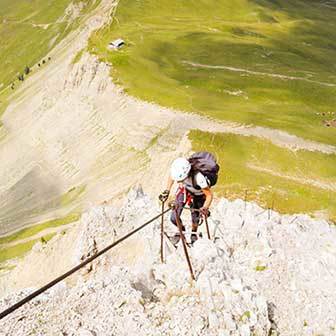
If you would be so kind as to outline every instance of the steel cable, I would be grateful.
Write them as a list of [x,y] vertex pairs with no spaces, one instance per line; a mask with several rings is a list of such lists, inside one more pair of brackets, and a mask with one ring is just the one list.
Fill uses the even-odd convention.
[[160,214],[149,220],[148,221],[111,244],[87,259],[67,272],[50,282],[41,288],[35,291],[26,297],[10,307],[0,313],[0,320],[16,310],[39,295],[74,273],[85,266],[92,261],[108,251],[122,242],[154,221],[162,216],[166,213],[172,209],[168,208],[160,213]]

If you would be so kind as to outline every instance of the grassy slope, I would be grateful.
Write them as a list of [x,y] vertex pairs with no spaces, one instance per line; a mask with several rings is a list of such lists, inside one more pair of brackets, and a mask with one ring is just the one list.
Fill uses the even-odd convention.
[[[276,146],[267,141],[252,137],[245,137],[234,135],[224,135],[192,131],[190,137],[193,141],[193,147],[194,151],[203,150],[209,150],[215,153],[219,160],[221,167],[218,185],[215,190],[220,194],[234,198],[238,197],[244,199],[247,191],[247,200],[253,200],[266,207],[271,207],[274,201],[274,208],[279,211],[293,213],[301,212],[313,214],[319,211],[323,211],[325,215],[332,219],[336,222],[336,156],[302,151],[293,152]],[[319,183],[331,187],[333,184],[334,190],[327,190],[317,185]]]
[[0,248],[0,263],[2,263],[9,259],[18,258],[23,256],[29,251],[30,251],[33,246],[39,241],[46,243],[54,236],[55,236],[55,233],[51,233],[43,237],[43,239],[41,238],[33,240],[7,248]]
[[10,243],[14,241],[23,239],[31,237],[48,228],[55,228],[59,226],[65,225],[76,221],[79,220],[80,216],[78,213],[70,213],[70,214],[63,218],[55,219],[42,223],[35,225],[31,227],[25,228],[14,233],[10,235],[6,236],[0,238],[0,245]]
[[[31,67],[39,61],[70,32],[78,27],[82,19],[99,5],[100,0],[36,0],[32,1],[18,0],[13,1],[9,0],[0,0],[0,39],[1,43],[0,52],[0,62],[4,65],[0,73],[0,117],[5,110],[9,102],[11,91],[9,84],[14,83],[16,88],[19,84],[17,77],[18,73],[23,73],[25,66]],[[80,213],[72,213],[65,217],[56,219],[21,230],[4,238],[0,238],[0,244],[11,242],[32,236],[47,228],[60,226],[78,220]],[[18,256],[29,250],[36,241],[34,240],[21,244],[5,249],[0,247],[0,261],[3,261],[11,257]],[[58,200],[54,201],[62,206],[71,205],[85,190],[85,186],[79,186],[71,189]],[[76,4],[80,3],[85,6],[81,9],[79,16],[74,19],[69,15],[65,15],[65,11],[70,3]],[[1,133],[2,124],[0,120],[0,140],[5,134]],[[39,68],[37,66],[31,70],[35,71]]]
[[[221,119],[276,128],[307,138],[336,145],[336,129],[324,127],[323,120],[332,118],[336,103],[336,66],[334,61],[336,57],[336,10],[318,2],[304,1],[278,1],[214,0],[185,2],[164,0],[159,2],[152,0],[120,0],[114,23],[93,35],[91,39],[90,50],[115,66],[114,78],[132,95],[167,106],[193,111]],[[108,51],[106,47],[111,40],[120,36],[126,40],[127,47],[117,52]],[[191,62],[214,66],[226,66],[255,72],[254,74],[222,68],[218,69],[194,67],[184,62]],[[303,78],[294,80],[268,76],[262,73],[282,75]],[[313,81],[327,83],[319,84]]]
[[[71,2],[75,4],[81,2],[78,0],[36,0],[32,1],[18,0],[13,1],[7,0],[0,0],[0,39],[2,42],[0,49],[0,61],[3,66],[0,75],[0,116],[4,111],[9,101],[11,90],[8,86],[10,83],[14,83],[16,88],[19,84],[17,77],[17,73],[23,73],[25,66],[31,67],[39,61],[70,32],[78,26],[82,17],[97,7],[101,0],[86,0],[82,1],[86,6],[80,11],[80,16],[73,20],[69,16],[65,16],[65,10]],[[38,233],[47,228],[60,226],[78,220],[79,213],[73,213],[63,218],[56,219],[21,230],[4,238],[0,238],[0,244],[2,244],[30,237]],[[31,241],[8,248],[0,248],[0,260],[1,262],[10,258],[20,256],[29,250],[36,243],[36,239]],[[61,196],[59,201],[61,206],[66,206],[70,204],[81,195],[86,187],[80,186],[72,188],[68,193]],[[44,239],[49,240],[52,235],[49,235]],[[1,120],[0,122],[0,132],[1,130]]]
[[[115,19],[112,25],[92,35],[88,50],[114,65],[112,76],[127,92],[144,100],[153,101],[163,105],[195,112],[219,119],[276,128],[305,138],[336,145],[336,129],[325,127],[323,121],[336,118],[336,20],[336,5],[310,1],[222,0],[192,1],[184,2],[144,0],[137,1],[120,0]],[[244,197],[248,189],[248,199],[257,201],[264,206],[271,206],[274,199],[275,208],[283,212],[314,212],[322,210],[332,218],[336,218],[335,192],[318,187],[319,184],[335,183],[336,156],[301,151],[295,152],[275,146],[265,140],[229,135],[213,135],[195,131],[189,134],[195,150],[207,149],[217,153],[223,168],[217,191],[231,197]],[[124,38],[127,44],[125,48],[112,52],[106,48],[109,42],[118,37]],[[201,64],[205,66],[194,66],[190,63]]]
[[80,219],[80,214],[76,213],[71,213],[63,218],[56,219],[41,223],[31,227],[20,230],[10,235],[0,238],[0,264],[10,259],[23,256],[27,252],[33,247],[36,242],[41,241],[46,242],[50,240],[56,233],[51,233],[46,235],[41,238],[35,239],[31,239],[23,243],[16,244],[12,246],[8,247],[2,247],[2,245],[14,242],[19,240],[24,239],[35,236],[37,234],[48,228],[54,228],[71,223],[76,221]]
[[[72,20],[68,17],[64,17],[65,10],[71,2],[78,4],[79,0],[36,0],[32,1],[20,0],[0,0],[0,38],[1,42],[0,53],[0,63],[3,65],[0,73],[0,117],[3,112],[8,102],[8,94],[10,90],[3,91],[9,84],[14,82],[16,86],[20,84],[17,78],[17,73],[23,73],[25,66],[31,67],[39,61],[72,30],[77,27],[80,21],[80,16],[76,20]],[[86,14],[99,4],[99,1],[85,0],[86,7],[81,12],[81,16]]]

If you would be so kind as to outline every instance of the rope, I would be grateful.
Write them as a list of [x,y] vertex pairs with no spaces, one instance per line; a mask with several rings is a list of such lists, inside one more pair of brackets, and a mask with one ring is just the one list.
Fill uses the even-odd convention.
[[16,310],[26,303],[30,301],[39,295],[55,285],[77,271],[85,266],[92,261],[108,251],[139,231],[154,221],[162,216],[166,213],[172,209],[168,208],[161,213],[140,226],[106,247],[102,250],[87,259],[67,272],[50,282],[41,288],[35,291],[23,299],[7,309],[0,313],[0,320]]

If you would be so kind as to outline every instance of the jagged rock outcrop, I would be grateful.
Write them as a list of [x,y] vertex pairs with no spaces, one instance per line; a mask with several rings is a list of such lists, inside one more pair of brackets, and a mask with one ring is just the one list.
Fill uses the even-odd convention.
[[[100,258],[89,267],[35,299],[0,322],[0,335],[222,335],[265,335],[281,333],[281,335],[333,335],[335,331],[336,296],[335,292],[336,250],[334,245],[336,230],[324,221],[317,221],[307,216],[282,216],[272,211],[266,211],[254,204],[221,199],[214,209],[209,220],[214,242],[202,237],[189,250],[196,278],[192,283],[181,245],[176,251],[167,239],[165,245],[165,263],[161,264],[159,258],[159,220]],[[74,262],[78,262],[158,213],[158,206],[138,188],[131,191],[121,209],[105,205],[93,208],[82,217],[73,254]],[[34,289],[26,289],[18,293],[13,293],[0,301],[1,310],[19,300]],[[166,217],[166,227],[170,225]]]

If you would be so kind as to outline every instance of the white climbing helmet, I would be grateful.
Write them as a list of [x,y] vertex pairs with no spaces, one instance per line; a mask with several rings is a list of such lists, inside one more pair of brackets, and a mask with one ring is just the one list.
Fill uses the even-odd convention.
[[185,158],[178,158],[176,159],[175,159],[171,166],[171,176],[173,180],[177,181],[181,181],[188,177],[189,171],[190,173],[191,166],[190,162]]

